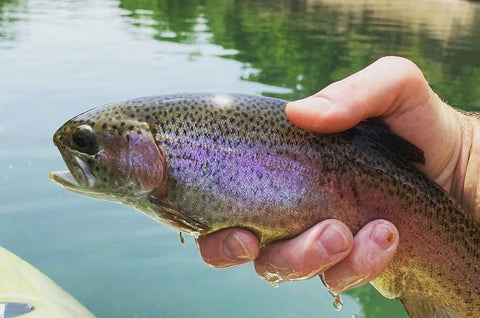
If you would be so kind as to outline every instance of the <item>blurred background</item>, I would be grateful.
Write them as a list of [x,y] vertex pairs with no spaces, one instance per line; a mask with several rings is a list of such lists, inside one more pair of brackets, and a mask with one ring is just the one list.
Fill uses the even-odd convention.
[[184,246],[180,244],[178,234],[130,208],[74,195],[59,187],[48,179],[49,171],[64,169],[64,164],[51,141],[52,134],[67,119],[92,107],[128,98],[177,92],[220,91],[256,94],[291,99],[305,97],[387,55],[400,55],[411,59],[421,67],[434,90],[451,105],[468,110],[480,110],[480,3],[460,0],[243,0],[55,0],[0,0],[0,245],[19,255],[53,279],[99,317],[268,317],[407,317],[399,303],[383,299],[369,285],[344,295],[344,308],[339,312],[334,311],[331,298],[318,279],[283,284],[275,289],[255,276],[251,264],[228,270],[213,270],[201,261],[193,239],[189,238]]

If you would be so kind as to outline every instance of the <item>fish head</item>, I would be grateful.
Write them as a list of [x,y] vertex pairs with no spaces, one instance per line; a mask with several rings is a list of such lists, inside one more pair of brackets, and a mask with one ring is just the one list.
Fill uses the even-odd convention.
[[167,170],[164,156],[156,143],[148,124],[141,115],[118,104],[90,110],[68,121],[58,129],[54,135],[53,140],[60,152],[69,170],[51,173],[50,177],[55,181],[67,189],[80,194],[101,199],[125,203],[131,205],[136,200],[150,196],[153,192],[159,197],[165,186]]

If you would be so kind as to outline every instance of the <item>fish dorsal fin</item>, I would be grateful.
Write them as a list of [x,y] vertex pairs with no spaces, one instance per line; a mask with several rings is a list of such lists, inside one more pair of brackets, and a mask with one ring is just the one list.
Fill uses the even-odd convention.
[[431,300],[425,299],[410,299],[401,299],[401,303],[402,302],[410,318],[459,318],[456,314],[449,310],[435,303]]
[[380,119],[376,118],[372,118],[363,121],[354,128],[358,130],[363,134],[367,135],[374,140],[378,141],[378,145],[386,149],[401,159],[411,162],[414,162],[424,164],[425,160],[423,151],[405,139],[392,132],[387,124]]

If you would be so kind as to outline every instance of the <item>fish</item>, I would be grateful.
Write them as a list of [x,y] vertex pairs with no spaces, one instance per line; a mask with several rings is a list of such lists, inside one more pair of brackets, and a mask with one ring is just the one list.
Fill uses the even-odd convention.
[[366,120],[343,132],[332,134],[321,134],[295,127],[285,116],[286,100],[252,95],[222,93],[183,93],[132,99],[91,109],[69,120],[55,132],[53,139],[69,171],[52,172],[49,177],[67,189],[85,196],[122,203],[143,212],[155,220],[176,230],[196,237],[231,227],[243,227],[256,234],[262,245],[294,237],[323,220],[333,218],[343,221],[355,233],[370,221],[382,218],[394,223],[399,230],[400,242],[395,256],[389,266],[371,283],[383,296],[400,300],[411,317],[480,317],[480,224],[457,201],[416,167],[424,163],[423,151],[394,133],[379,119]]

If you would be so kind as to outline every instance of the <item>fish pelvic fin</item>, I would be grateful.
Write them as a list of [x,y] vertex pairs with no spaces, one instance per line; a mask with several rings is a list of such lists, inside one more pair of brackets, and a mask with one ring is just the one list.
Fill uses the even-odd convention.
[[406,298],[404,299],[400,299],[402,303],[410,318],[458,318],[457,314],[428,299]]

